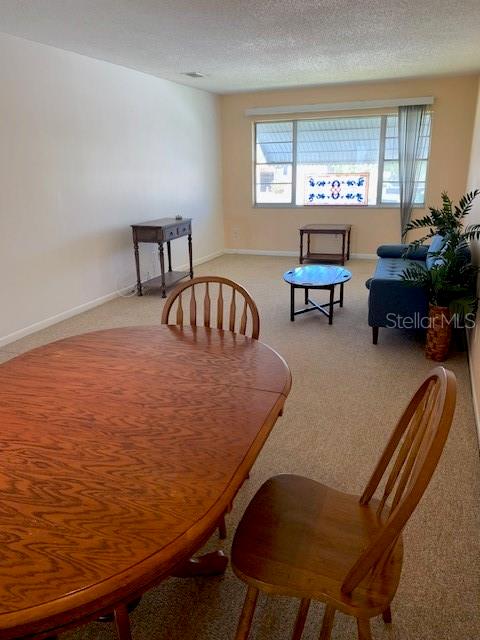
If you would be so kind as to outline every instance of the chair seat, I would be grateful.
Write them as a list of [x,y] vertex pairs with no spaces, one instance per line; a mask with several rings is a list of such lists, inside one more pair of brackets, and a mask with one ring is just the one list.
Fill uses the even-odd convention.
[[378,502],[372,500],[369,505],[360,506],[358,497],[342,493],[310,479],[294,475],[279,475],[268,480],[259,490],[249,505],[236,531],[232,551],[232,566],[236,574],[244,581],[266,592],[282,595],[323,601],[348,614],[372,617],[381,613],[388,607],[398,586],[402,562],[402,543],[399,539],[392,554],[378,575],[369,574],[350,595],[341,593],[341,585],[346,575],[377,531],[382,522],[375,513]]

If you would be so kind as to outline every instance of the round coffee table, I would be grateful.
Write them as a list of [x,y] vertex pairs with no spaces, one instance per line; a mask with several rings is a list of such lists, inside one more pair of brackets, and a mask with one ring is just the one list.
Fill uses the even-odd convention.
[[[284,274],[284,280],[291,285],[291,301],[290,320],[294,321],[294,316],[312,311],[317,310],[327,316],[331,325],[333,321],[333,315],[334,305],[338,304],[343,308],[343,289],[344,283],[351,279],[351,272],[341,266],[331,265],[316,264],[312,265],[305,265],[293,268]],[[329,302],[325,304],[321,305],[309,299],[309,289],[321,289],[328,290],[330,294]],[[300,288],[305,290],[305,305],[312,305],[295,311],[295,289]],[[334,291],[336,285],[340,285],[340,298],[334,301]]]

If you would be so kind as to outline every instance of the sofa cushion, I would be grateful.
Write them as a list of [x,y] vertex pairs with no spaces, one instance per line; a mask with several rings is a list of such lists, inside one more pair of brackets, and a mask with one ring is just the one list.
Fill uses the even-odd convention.
[[437,235],[432,238],[432,241],[428,249],[426,260],[426,265],[429,270],[436,264],[439,259],[439,253],[442,249],[444,244],[444,240],[443,236]]

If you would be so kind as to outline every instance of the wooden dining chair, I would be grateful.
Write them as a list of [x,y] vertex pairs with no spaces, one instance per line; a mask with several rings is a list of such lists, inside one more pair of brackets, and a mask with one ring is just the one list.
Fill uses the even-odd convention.
[[[256,304],[250,295],[242,286],[235,282],[219,276],[204,276],[194,278],[179,285],[170,295],[165,303],[161,323],[170,324],[169,317],[176,302],[175,325],[189,324],[196,327],[199,321],[206,327],[214,327],[246,335],[258,340],[260,327],[259,313]],[[197,302],[197,295],[201,296],[203,289],[203,301]]]
[[[355,616],[359,640],[371,640],[370,618],[381,614],[386,623],[391,622],[390,604],[396,592],[402,568],[402,530],[426,489],[439,460],[450,429],[456,402],[456,377],[442,366],[432,370],[416,392],[399,421],[362,495],[358,497],[346,494],[304,477],[293,475],[279,475],[268,480],[259,490],[250,503],[236,531],[232,551],[232,567],[237,576],[248,584],[248,589],[235,640],[247,640],[250,630],[259,590],[272,594],[300,598],[300,605],[291,640],[300,640],[311,600],[318,600],[326,604],[320,636],[320,640],[330,639],[336,610]],[[379,499],[373,496],[381,485]]]
[[[165,324],[169,324],[170,315],[176,305],[175,324],[183,326],[185,321],[192,326],[197,326],[198,321],[206,327],[214,327],[245,335],[249,333],[251,338],[258,339],[260,328],[260,320],[257,307],[253,299],[244,287],[233,281],[219,276],[200,276],[192,279],[181,284],[171,292],[164,305],[161,322]],[[227,532],[224,514],[218,524],[219,537],[224,540],[227,536]],[[201,299],[203,289],[203,304]]]

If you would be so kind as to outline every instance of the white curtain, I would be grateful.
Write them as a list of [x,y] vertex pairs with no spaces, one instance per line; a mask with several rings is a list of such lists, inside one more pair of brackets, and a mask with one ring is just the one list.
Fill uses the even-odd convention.
[[402,241],[405,235],[404,230],[406,225],[410,222],[415,195],[415,184],[419,177],[420,166],[419,157],[421,150],[421,135],[426,113],[426,105],[399,106],[398,123],[399,165],[400,209],[401,237]]

